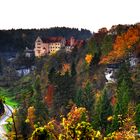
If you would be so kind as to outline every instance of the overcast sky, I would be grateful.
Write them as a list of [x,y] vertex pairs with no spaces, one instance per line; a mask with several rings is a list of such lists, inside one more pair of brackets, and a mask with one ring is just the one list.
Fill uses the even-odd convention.
[[84,28],[89,29],[96,32],[99,28],[104,27],[110,28],[112,25],[121,24],[133,24],[139,22],[140,22],[140,0],[0,0],[0,29],[23,28],[47,28],[57,26],[62,26],[79,28]]

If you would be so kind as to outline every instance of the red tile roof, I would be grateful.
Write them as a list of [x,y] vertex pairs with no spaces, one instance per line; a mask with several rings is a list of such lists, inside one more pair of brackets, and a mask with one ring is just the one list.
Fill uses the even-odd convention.
[[44,43],[50,43],[59,42],[63,40],[65,38],[63,37],[48,37],[50,38],[42,39]]

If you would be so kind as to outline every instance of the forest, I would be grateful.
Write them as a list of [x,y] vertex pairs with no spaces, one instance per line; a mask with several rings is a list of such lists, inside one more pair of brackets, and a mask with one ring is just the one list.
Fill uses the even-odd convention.
[[83,29],[80,30],[76,28],[60,27],[51,27],[53,28],[35,29],[18,29],[4,30],[0,30],[0,52],[14,51],[19,52],[17,51],[22,51],[27,47],[31,49],[34,49],[34,44],[37,37],[40,36],[42,38],[50,37],[55,36],[62,36],[66,38],[67,39],[71,37],[72,36],[77,39],[83,39],[85,40],[89,38],[92,34],[89,30]]
[[[66,38],[72,35],[78,38],[87,39],[86,44],[80,47],[75,47],[70,54],[62,50],[52,55],[47,55],[40,58],[34,58],[34,62],[35,70],[30,74],[17,79],[8,79],[9,75],[4,79],[10,81],[9,85],[0,86],[0,94],[1,98],[0,105],[1,116],[4,112],[2,102],[8,104],[14,108],[13,115],[6,125],[7,135],[6,135],[9,140],[86,140],[131,140],[140,139],[139,132],[140,134],[140,54],[140,26],[138,23],[133,25],[117,25],[113,26],[108,31],[105,27],[100,29],[97,33],[91,34],[89,31],[85,30],[78,31],[77,29],[69,30],[70,29],[57,28],[47,31],[47,36],[58,35],[64,35]],[[31,31],[19,30],[18,33],[22,35],[26,33],[31,33],[35,37],[39,32],[43,35],[45,35],[46,30],[35,30]],[[115,66],[110,69],[114,72],[113,78],[116,80],[110,82],[106,79],[105,74],[106,70],[112,66]],[[131,58],[137,60],[132,66],[131,62]],[[5,32],[12,35],[12,30]],[[30,44],[34,43],[30,40],[29,40]]]

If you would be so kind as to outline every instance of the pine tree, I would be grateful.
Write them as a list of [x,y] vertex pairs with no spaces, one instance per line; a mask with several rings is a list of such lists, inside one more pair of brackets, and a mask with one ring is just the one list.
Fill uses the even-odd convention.
[[95,101],[94,93],[92,91],[92,86],[88,81],[84,89],[83,90],[81,89],[77,92],[75,98],[75,102],[77,105],[78,106],[84,107],[88,110],[90,114],[93,114],[94,103]]
[[82,107],[83,105],[83,93],[82,89],[79,89],[77,92],[74,100],[76,104],[78,107]]
[[56,73],[56,71],[54,67],[52,67],[48,75],[48,78],[51,83],[53,83],[55,79]]
[[71,68],[71,75],[72,77],[76,76],[77,72],[76,73],[75,63],[73,61]]
[[112,107],[110,103],[110,99],[109,101],[107,93],[106,88],[103,92],[102,99],[101,97],[100,109],[100,113],[101,125],[102,129],[105,129],[106,131],[108,124],[107,118],[110,116],[112,116]]
[[61,73],[57,73],[55,81],[55,95],[53,101],[54,99],[53,107],[55,112],[54,113],[54,114],[61,113],[61,112],[58,112],[58,109],[62,109],[62,114],[63,112],[64,114],[68,112],[69,106],[68,108],[69,101],[74,101],[74,97],[76,92],[75,91],[75,82],[74,84],[73,79],[70,75],[69,72],[66,72],[63,76]]
[[131,73],[129,71],[129,63],[127,62],[128,63],[123,63],[120,68],[118,72],[117,82],[118,84],[118,88],[123,80],[126,81],[126,85],[127,84],[130,95],[131,98],[132,96],[133,90],[132,86],[133,88],[133,83],[131,77]]
[[92,87],[90,83],[88,82],[86,85],[85,89],[84,90],[84,94],[83,92],[84,96],[83,94],[84,98],[83,103],[84,101],[84,105],[90,113],[91,112],[92,112],[95,98],[94,95],[94,93],[92,91]]
[[127,83],[124,79],[120,84],[117,90],[117,94],[118,104],[119,111],[118,109],[118,115],[122,115],[124,117],[126,115],[128,108],[129,98],[130,100],[129,95],[129,88]]
[[119,129],[120,125],[119,120],[119,115],[118,117],[119,111],[119,106],[118,102],[115,106],[114,111],[114,115],[111,127],[111,132],[113,132]]
[[38,74],[36,77],[36,79],[33,86],[34,94],[34,100],[35,114],[37,119],[35,120],[38,121],[43,122],[44,121],[48,118],[47,117],[48,112],[47,107],[43,102],[43,97],[41,92],[40,77]]
[[[95,119],[98,119],[94,121],[96,122],[94,123],[93,121],[94,128],[99,128],[100,130],[100,127],[104,134],[105,132],[108,128],[109,128],[110,124],[107,119],[109,116],[112,116],[112,107],[110,103],[110,100],[108,98],[107,92],[105,88],[103,91],[103,93],[97,104]],[[95,126],[96,125],[98,126]]]
[[126,116],[128,109],[128,105],[130,101],[132,98],[133,89],[132,86],[131,74],[129,72],[129,67],[127,63],[123,63],[125,64],[122,64],[119,70],[118,75],[117,92],[117,102],[114,109],[114,116],[112,124],[112,132],[118,130],[121,125],[122,125],[121,122]]

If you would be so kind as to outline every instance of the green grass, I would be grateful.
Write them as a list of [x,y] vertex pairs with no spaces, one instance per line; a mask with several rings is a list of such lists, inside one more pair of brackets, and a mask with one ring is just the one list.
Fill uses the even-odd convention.
[[16,107],[18,106],[18,103],[9,98],[6,97],[5,99],[5,103],[8,105],[10,105],[10,106],[15,108]]
[[14,96],[9,94],[10,93],[6,90],[2,88],[0,88],[0,97],[4,99],[6,104],[9,105],[14,108],[18,106],[18,103],[14,100]]
[[[18,105],[18,103],[14,100],[14,96],[9,93],[8,91],[0,87],[0,97],[4,99],[6,104],[14,108],[16,108]],[[11,117],[7,119],[8,124],[4,125],[4,129],[5,129],[7,133],[11,131],[12,129],[12,123],[13,121]]]
[[12,118],[10,118],[6,121],[10,123],[4,125],[4,128],[7,134],[9,132],[12,130],[12,122],[13,124]]

